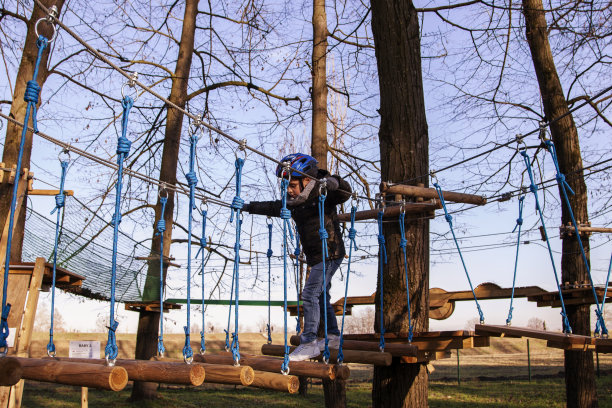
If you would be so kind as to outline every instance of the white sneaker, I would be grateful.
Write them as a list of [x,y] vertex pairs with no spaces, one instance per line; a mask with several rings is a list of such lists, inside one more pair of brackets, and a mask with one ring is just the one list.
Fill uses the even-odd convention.
[[289,355],[289,361],[302,361],[318,357],[320,353],[317,340],[315,340],[309,343],[301,344]]
[[[340,344],[340,336],[332,334],[328,334],[328,347],[331,349],[338,349]],[[325,346],[325,338],[323,338],[318,340],[318,347],[321,352],[324,350]]]

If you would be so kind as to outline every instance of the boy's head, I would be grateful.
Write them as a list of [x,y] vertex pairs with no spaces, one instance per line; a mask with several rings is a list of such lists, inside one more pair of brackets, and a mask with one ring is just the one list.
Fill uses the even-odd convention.
[[289,178],[289,183],[287,191],[288,195],[293,198],[297,197],[302,192],[304,188],[311,180],[311,179],[303,174],[304,173],[309,176],[316,177],[318,170],[318,161],[312,157],[308,155],[300,153],[295,153],[286,156],[282,159],[276,170],[277,177],[282,178]]

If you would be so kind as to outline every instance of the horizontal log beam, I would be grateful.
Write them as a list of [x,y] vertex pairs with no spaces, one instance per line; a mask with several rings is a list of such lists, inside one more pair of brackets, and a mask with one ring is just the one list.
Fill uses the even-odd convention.
[[[254,371],[250,366],[242,366],[224,365],[204,363],[197,362],[198,355],[194,355],[194,361],[193,365],[198,365],[203,367],[205,371],[205,376],[204,383],[208,383],[223,384],[248,386],[252,384],[255,376]],[[152,360],[159,361],[181,361],[183,360],[176,359],[153,357]]]
[[284,392],[288,392],[290,394],[294,394],[298,392],[299,388],[299,378],[293,375],[285,375],[278,373],[274,373],[262,371],[255,371],[255,376],[251,387],[254,387],[272,390]]
[[23,370],[21,365],[19,361],[13,357],[9,357],[5,356],[5,357],[0,358],[0,386],[12,386],[16,384],[22,377]]
[[[393,356],[390,353],[384,352],[358,351],[352,350],[343,350],[344,358],[343,362],[348,363],[369,364],[379,366],[387,366],[391,365]],[[278,345],[266,344],[262,346],[262,354],[274,356],[284,356],[284,345]],[[337,350],[332,349],[330,352],[330,356],[329,363],[337,363]],[[319,355],[315,360],[322,361],[322,355]],[[295,348],[296,347],[291,347],[291,353]]]
[[[395,343],[385,344],[385,351],[395,357],[410,356],[416,357],[419,350],[415,345]],[[348,350],[378,352],[380,352],[379,345],[377,342],[360,341],[352,340],[345,340],[343,342],[343,353]],[[291,345],[298,346],[300,343],[300,336],[294,335],[290,339]]]
[[[205,371],[204,367],[197,365],[190,365],[183,362],[165,361],[139,360],[118,359],[115,363],[116,366],[123,367],[126,371],[130,381],[143,381],[157,383],[176,384],[198,386],[204,382],[205,376]],[[60,357],[55,360],[83,363],[87,363],[104,365],[107,362],[103,359],[79,359]]]
[[[61,191],[57,190],[35,189],[32,189],[28,191],[28,195],[47,196],[54,196],[59,194],[60,192]],[[74,191],[72,190],[64,190],[64,195],[69,196],[74,196]]]
[[[405,203],[404,210],[406,214],[420,214],[434,211],[441,208],[441,206],[436,200],[434,203]],[[376,219],[380,210],[375,209],[373,210],[356,211],[355,221],[363,220]],[[396,205],[394,206],[388,206],[384,208],[383,219],[398,217],[402,206]],[[340,222],[349,222],[351,213],[340,213],[337,217]]]
[[61,361],[51,358],[45,358],[41,359],[16,357],[23,368],[23,373],[22,378],[24,379],[61,384],[118,391],[122,390],[126,385],[128,381],[128,374],[124,368],[116,366],[111,367],[97,364]]
[[[350,375],[350,371],[348,367],[344,365],[325,365],[308,361],[290,362],[289,367],[291,374],[313,378],[326,379],[332,380],[337,379],[348,379]],[[241,357],[240,362],[241,366],[249,366],[258,371],[263,371],[275,373],[280,373],[283,359],[267,356],[262,356],[246,355],[241,353]],[[207,354],[194,356],[194,361],[203,363],[233,365],[233,356],[230,354],[222,354]]]
[[[384,181],[380,186],[381,193],[391,194],[399,194],[412,197],[421,197],[425,199],[438,199],[439,197],[435,188],[430,188],[407,185],[390,185]],[[486,197],[477,195],[454,192],[446,191],[442,191],[444,200],[452,202],[479,205],[485,205],[487,201]]]

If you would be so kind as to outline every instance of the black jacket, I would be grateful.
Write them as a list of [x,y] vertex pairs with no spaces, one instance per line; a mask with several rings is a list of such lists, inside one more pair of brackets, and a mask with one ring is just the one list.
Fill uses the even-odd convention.
[[[318,210],[319,194],[319,187],[315,186],[304,203],[293,207],[288,206],[297,229],[308,266],[312,266],[322,262],[322,247],[319,232],[320,223]],[[319,170],[317,178],[334,177],[338,182],[338,188],[333,190],[328,188],[324,210],[325,228],[328,234],[327,244],[328,248],[328,259],[339,259],[345,257],[345,250],[338,219],[336,206],[349,199],[352,191],[350,185],[338,175],[331,176],[326,170]],[[243,210],[255,214],[279,217],[281,208],[281,200],[271,201],[252,202],[244,205]]]

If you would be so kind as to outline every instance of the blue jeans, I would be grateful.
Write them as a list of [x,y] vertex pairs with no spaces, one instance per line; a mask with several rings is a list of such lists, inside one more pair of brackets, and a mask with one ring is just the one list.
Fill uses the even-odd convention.
[[322,262],[311,267],[310,273],[302,292],[301,298],[303,303],[304,323],[304,328],[301,337],[301,343],[303,344],[311,342],[317,339],[317,333],[320,321],[322,321],[327,313],[327,330],[328,334],[340,335],[334,311],[330,303],[330,297],[331,279],[341,264],[342,258],[340,259],[325,261],[325,270],[327,290],[327,296],[324,300],[323,293],[323,262]]

